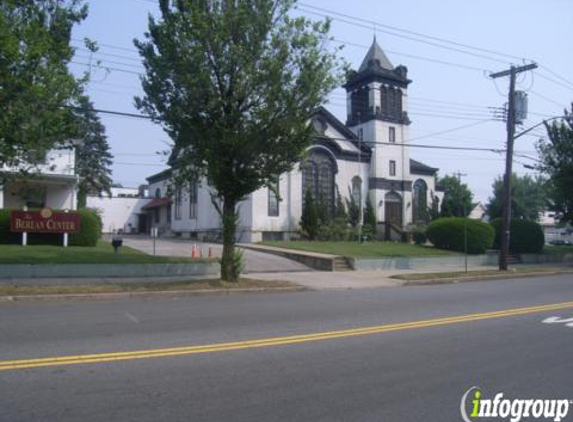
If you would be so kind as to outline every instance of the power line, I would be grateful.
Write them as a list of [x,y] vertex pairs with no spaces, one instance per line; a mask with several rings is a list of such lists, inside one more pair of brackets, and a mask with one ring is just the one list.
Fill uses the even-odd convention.
[[572,82],[556,73],[551,70],[547,67],[542,65],[539,66],[548,72],[562,81],[572,86],[573,88],[573,82]]
[[573,91],[573,86],[570,86],[555,80],[546,76],[545,75],[538,72],[535,72],[536,75],[559,86],[563,87],[572,91]]
[[486,49],[458,42],[413,31],[401,28],[362,18],[345,14],[328,9],[318,7],[308,4],[298,3],[304,7],[318,10],[352,19],[370,24],[371,29],[373,24],[376,30],[380,27],[384,27],[395,31],[402,32],[421,37],[426,38],[445,43],[474,50],[509,58],[515,59],[520,61],[525,60],[531,60],[509,54],[488,49]]

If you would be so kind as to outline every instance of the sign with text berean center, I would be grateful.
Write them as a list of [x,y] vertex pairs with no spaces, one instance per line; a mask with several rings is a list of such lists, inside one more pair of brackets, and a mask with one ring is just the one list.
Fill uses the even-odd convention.
[[66,233],[72,234],[80,232],[80,215],[75,212],[56,212],[48,208],[45,208],[39,211],[12,211],[10,221],[10,231],[15,232],[40,233]]

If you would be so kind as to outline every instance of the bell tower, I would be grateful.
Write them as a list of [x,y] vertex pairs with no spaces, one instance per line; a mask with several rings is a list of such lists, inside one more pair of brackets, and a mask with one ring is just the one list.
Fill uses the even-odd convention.
[[371,200],[376,209],[378,221],[386,221],[383,204],[387,193],[401,195],[403,205],[407,197],[411,197],[410,162],[408,148],[404,147],[409,138],[408,129],[410,122],[407,112],[407,89],[411,81],[407,77],[407,68],[401,65],[394,67],[374,37],[372,45],[358,70],[350,72],[344,87],[347,93],[347,120],[346,125],[366,143],[370,143],[372,150],[368,184]]

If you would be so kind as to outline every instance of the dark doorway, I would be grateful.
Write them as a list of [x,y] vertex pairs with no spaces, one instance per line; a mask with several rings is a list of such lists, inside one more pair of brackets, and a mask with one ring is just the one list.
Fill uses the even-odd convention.
[[385,221],[393,224],[401,228],[402,226],[402,200],[399,194],[394,192],[390,192],[385,195]]

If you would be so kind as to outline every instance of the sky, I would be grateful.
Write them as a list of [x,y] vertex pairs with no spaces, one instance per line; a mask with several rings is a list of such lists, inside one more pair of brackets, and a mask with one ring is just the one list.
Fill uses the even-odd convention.
[[[371,0],[336,1],[332,0],[299,0],[295,15],[304,15],[314,20],[323,20],[327,14],[332,18],[332,46],[345,45],[340,54],[355,70],[359,67],[374,36],[394,66],[405,65],[412,80],[408,90],[410,125],[410,143],[418,145],[504,149],[506,137],[505,122],[493,120],[492,107],[502,107],[507,102],[508,78],[492,79],[489,74],[534,61],[540,66],[536,71],[519,74],[516,88],[528,93],[529,116],[516,131],[524,130],[548,118],[562,115],[565,108],[571,110],[573,94],[573,0],[407,0],[393,1]],[[73,44],[77,48],[71,69],[79,74],[87,70],[91,62],[91,79],[87,91],[96,108],[138,114],[132,98],[143,94],[139,78],[144,69],[133,43],[134,38],[142,39],[147,27],[149,14],[158,15],[156,0],[90,0],[89,17],[73,32]],[[169,150],[170,140],[160,127],[142,119],[105,115],[101,114],[115,161],[113,167],[113,180],[128,188],[146,183],[144,178],[166,168],[164,156],[157,152]],[[474,194],[474,201],[486,202],[492,191],[492,183],[504,170],[504,155],[499,153],[412,147],[411,157],[439,169],[442,176],[459,172]],[[542,126],[516,140],[514,169],[518,174],[535,173],[523,166],[535,164],[535,143],[545,132]],[[324,106],[344,122],[346,117],[345,91],[337,88]],[[92,55],[83,47],[84,36],[98,42],[99,51]]]

